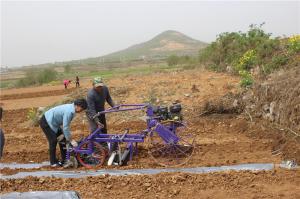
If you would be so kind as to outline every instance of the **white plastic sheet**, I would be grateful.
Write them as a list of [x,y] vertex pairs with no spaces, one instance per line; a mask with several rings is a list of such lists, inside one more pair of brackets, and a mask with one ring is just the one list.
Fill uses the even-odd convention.
[[18,192],[14,192],[2,195],[0,195],[0,199],[47,199],[51,198],[60,199],[80,199],[80,197],[78,193],[74,191],[37,191],[35,192],[24,192],[22,193]]

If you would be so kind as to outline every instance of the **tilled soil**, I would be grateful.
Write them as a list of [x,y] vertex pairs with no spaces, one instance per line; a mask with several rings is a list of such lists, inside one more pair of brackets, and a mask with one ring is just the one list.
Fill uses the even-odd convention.
[[[259,163],[270,162],[279,163],[281,159],[281,155],[275,156],[272,155],[273,145],[272,137],[268,137],[259,139],[255,139],[251,138],[251,134],[247,136],[246,132],[254,131],[258,129],[251,127],[244,118],[239,118],[235,115],[212,115],[208,117],[194,119],[193,123],[189,126],[196,137],[194,153],[186,166],[204,166],[223,165],[245,163]],[[11,130],[4,124],[6,140],[6,144],[2,161],[5,162],[17,162],[21,163],[36,162],[48,161],[48,147],[46,139],[44,135],[39,127],[25,127],[27,128],[18,127]],[[145,143],[139,145],[138,155],[129,163],[131,167],[142,168],[149,168],[158,167],[148,154],[147,147],[147,139]],[[78,138],[88,133],[79,130],[87,127],[83,124],[77,124],[72,127],[75,137]],[[131,121],[132,133],[145,128],[145,124],[141,121]],[[120,124],[113,126],[109,124],[111,128],[109,132],[124,133],[121,127],[126,125],[120,122]],[[9,112],[20,116],[21,119],[26,112],[25,108],[18,113],[11,111]],[[16,119],[15,122],[18,123],[20,119]]]
[[12,94],[2,95],[0,96],[0,100],[6,100],[17,99],[32,98],[48,96],[52,96],[61,95],[67,94],[72,92],[76,89],[75,88],[72,88],[63,90],[62,89],[58,90],[54,90],[44,91],[32,93],[33,92],[25,93],[20,93]]
[[24,179],[0,180],[0,189],[1,193],[17,191],[21,192],[32,191],[37,191],[72,190],[76,190],[83,199],[102,198],[193,198],[261,198],[284,198],[295,199],[300,197],[300,174],[299,170],[289,171],[278,169],[279,170],[254,172],[243,171],[239,172],[229,172],[202,174],[167,173],[152,175],[114,176],[109,176],[89,177],[78,179],[64,179],[44,177],[39,178],[35,177],[28,177]]
[[[183,104],[183,113],[191,132],[195,135],[195,150],[188,163],[179,167],[219,166],[246,163],[279,163],[284,159],[294,159],[298,160],[299,154],[295,149],[300,148],[298,140],[293,138],[277,129],[272,128],[269,124],[261,120],[250,121],[246,116],[234,114],[213,114],[201,117],[196,108],[208,101],[217,99],[229,92],[235,92],[238,87],[238,78],[218,73],[213,73],[205,71],[191,71],[183,72],[179,71],[168,74],[161,73],[145,76],[133,76],[113,79],[108,81],[112,96],[117,103],[142,103],[148,100],[153,100],[158,104],[169,104],[176,100]],[[1,192],[39,190],[76,190],[85,198],[137,198],[142,196],[148,198],[200,198],[260,198],[299,198],[299,171],[290,171],[276,170],[271,172],[232,172],[209,174],[160,174],[152,176],[100,177],[91,177],[80,179],[32,178],[12,180],[0,180]],[[36,92],[44,92],[48,96],[25,99],[13,92],[5,91],[6,97],[13,96],[17,99],[5,100],[9,101],[13,110],[5,110],[2,125],[6,139],[6,144],[1,162],[14,162],[23,163],[48,161],[48,144],[42,130],[38,127],[30,126],[28,120],[28,108],[37,104],[50,105],[60,100],[60,96],[51,97],[51,92],[47,92],[47,88],[43,87],[42,89],[38,88]],[[130,133],[137,133],[145,128],[145,123],[137,118],[145,113],[135,115],[130,113],[112,114],[107,117],[109,133],[123,133],[126,128],[130,128]],[[103,166],[99,168],[129,169],[134,168],[156,168],[161,167],[148,155],[147,142],[140,144],[138,153],[128,165],[123,167],[113,167]],[[72,123],[71,127],[73,136],[77,139],[88,135],[88,125],[83,114],[79,114]],[[13,174],[26,169],[5,169],[0,170],[4,174]],[[50,170],[49,166],[37,169],[31,169],[25,171],[44,170]],[[86,168],[77,168],[84,171]],[[82,85],[89,87],[88,83]],[[45,99],[41,104],[41,98]]]

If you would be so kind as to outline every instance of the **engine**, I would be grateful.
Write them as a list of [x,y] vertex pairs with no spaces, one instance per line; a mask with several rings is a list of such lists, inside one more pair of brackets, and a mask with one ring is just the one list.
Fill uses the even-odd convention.
[[177,103],[179,104],[174,104],[168,107],[166,106],[161,106],[153,107],[153,112],[155,116],[159,117],[160,120],[172,120],[181,121],[183,118],[181,112],[182,109],[181,104]]

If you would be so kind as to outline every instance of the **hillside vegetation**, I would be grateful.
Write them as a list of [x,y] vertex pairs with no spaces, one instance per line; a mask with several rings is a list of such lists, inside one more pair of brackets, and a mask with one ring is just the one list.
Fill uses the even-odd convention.
[[208,68],[217,71],[226,71],[241,75],[242,78],[241,85],[246,87],[252,85],[253,81],[253,76],[263,77],[278,69],[296,66],[299,62],[300,44],[300,34],[289,38],[272,38],[270,33],[266,33],[262,30],[262,26],[251,25],[249,30],[245,33],[241,32],[228,32],[220,34],[217,39],[206,48],[204,50],[200,51],[199,58],[200,63],[204,64]]

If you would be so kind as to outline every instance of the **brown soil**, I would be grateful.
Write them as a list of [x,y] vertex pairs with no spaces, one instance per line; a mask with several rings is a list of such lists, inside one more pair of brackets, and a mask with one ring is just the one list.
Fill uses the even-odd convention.
[[76,89],[75,88],[72,88],[68,89],[52,90],[37,92],[31,93],[33,92],[25,93],[20,93],[12,94],[2,95],[0,96],[0,100],[7,100],[16,99],[33,98],[49,96],[51,96],[64,95],[72,92]]
[[39,178],[35,177],[28,177],[24,179],[6,180],[0,180],[0,191],[4,193],[16,191],[23,192],[29,191],[74,190],[78,192],[83,199],[98,198],[190,198],[267,198],[286,198],[295,199],[300,197],[300,171],[272,170],[274,171],[248,172],[244,171],[238,172],[226,172],[220,173],[198,174],[170,173],[151,175],[123,176],[109,176],[89,177],[78,179],[66,179],[43,177]]
[[[285,157],[294,157],[295,153],[289,148],[299,146],[297,142],[292,145],[286,143],[285,148],[280,149],[280,153],[275,155],[271,153],[280,147],[282,143],[277,142],[283,139],[283,134],[265,125],[267,127],[262,126],[259,121],[251,123],[238,115],[231,114],[215,114],[204,117],[200,117],[197,107],[209,99],[215,99],[222,96],[228,92],[234,92],[239,81],[230,76],[218,73],[218,74],[202,71],[188,71],[186,72],[177,72],[170,74],[162,73],[146,76],[136,76],[124,78],[121,83],[119,78],[110,80],[108,84],[111,88],[112,95],[116,101],[124,103],[137,103],[147,99],[148,92],[147,88],[155,87],[155,95],[160,102],[171,102],[176,100],[180,100],[184,106],[184,116],[189,126],[194,133],[196,138],[196,146],[194,154],[186,166],[207,166],[233,164],[257,162],[269,162],[278,163]],[[15,162],[24,163],[32,161],[37,162],[48,161],[48,148],[46,139],[40,128],[28,126],[27,121],[27,115],[28,109],[18,109],[4,111],[4,120],[2,123],[2,127],[5,133],[6,139],[3,162]],[[108,115],[108,126],[110,133],[123,133],[126,128],[129,128],[131,133],[135,133],[145,129],[145,123],[137,118],[137,114],[141,116],[145,113],[136,111],[138,112],[115,114]],[[147,144],[139,144],[139,153],[130,163],[129,167],[140,168],[144,168],[159,167],[149,156],[146,148]],[[80,137],[88,135],[88,125],[83,113],[74,119],[71,126],[75,138],[79,139]],[[199,92],[192,92],[193,84],[198,88]],[[148,78],[153,80],[147,84],[142,80],[147,80]],[[174,93],[166,94],[174,89]],[[189,83],[184,79],[191,79]],[[232,84],[231,88],[227,86],[228,84]],[[190,96],[186,97],[187,92]],[[224,89],[224,86],[229,89]]]
[[[183,106],[184,117],[196,138],[195,143],[195,151],[189,162],[183,167],[230,165],[244,163],[279,163],[284,159],[295,159],[299,162],[299,140],[295,139],[284,132],[272,127],[269,123],[258,119],[249,120],[248,116],[238,115],[233,112],[227,112],[227,114],[211,114],[204,117],[199,114],[199,107],[204,106],[205,102],[217,100],[229,93],[235,94],[238,88],[238,78],[229,75],[198,70],[176,71],[169,73],[159,73],[148,75],[138,75],[112,79],[106,82],[110,88],[113,99],[118,103],[142,103],[150,100],[158,104],[169,104],[175,101],[180,101]],[[1,192],[39,190],[77,190],[85,198],[113,197],[117,196],[135,198],[142,196],[162,198],[170,197],[181,198],[185,197],[197,198],[201,195],[205,198],[256,198],[260,197],[271,198],[298,198],[297,185],[299,185],[299,173],[278,170],[273,172],[234,172],[215,174],[190,175],[184,174],[161,174],[153,176],[101,177],[68,180],[51,178],[28,178],[21,180],[0,181]],[[29,126],[27,116],[28,111],[27,107],[36,107],[40,102],[42,106],[47,106],[62,100],[61,96],[50,96],[23,99],[17,92],[6,91],[5,96],[13,96],[17,98],[8,100],[10,104],[10,110],[4,106],[5,110],[2,125],[6,139],[6,143],[2,162],[16,162],[23,163],[48,161],[48,145],[45,137],[40,128]],[[131,133],[135,133],[145,128],[145,124],[137,117],[145,114],[141,111],[127,113],[113,114],[107,116],[109,133],[123,133],[125,129],[129,128]],[[154,168],[161,167],[152,160],[147,151],[147,143],[139,144],[139,153],[126,167],[112,167],[118,169],[143,168]],[[84,114],[78,114],[71,125],[72,133],[76,139],[88,135],[88,125]],[[43,87],[32,88],[32,96],[40,95],[33,93],[47,92],[47,88]],[[0,173],[11,174],[25,169],[2,169]],[[88,81],[82,83],[85,92],[90,86]],[[172,176],[185,179],[181,181],[177,179],[175,185],[172,181]],[[48,170],[48,167],[44,167],[36,170]],[[88,182],[98,185],[92,187]],[[48,90],[58,90],[52,87]],[[144,185],[149,180],[150,185]],[[106,166],[101,168],[110,168]],[[41,98],[45,98],[44,102]]]

